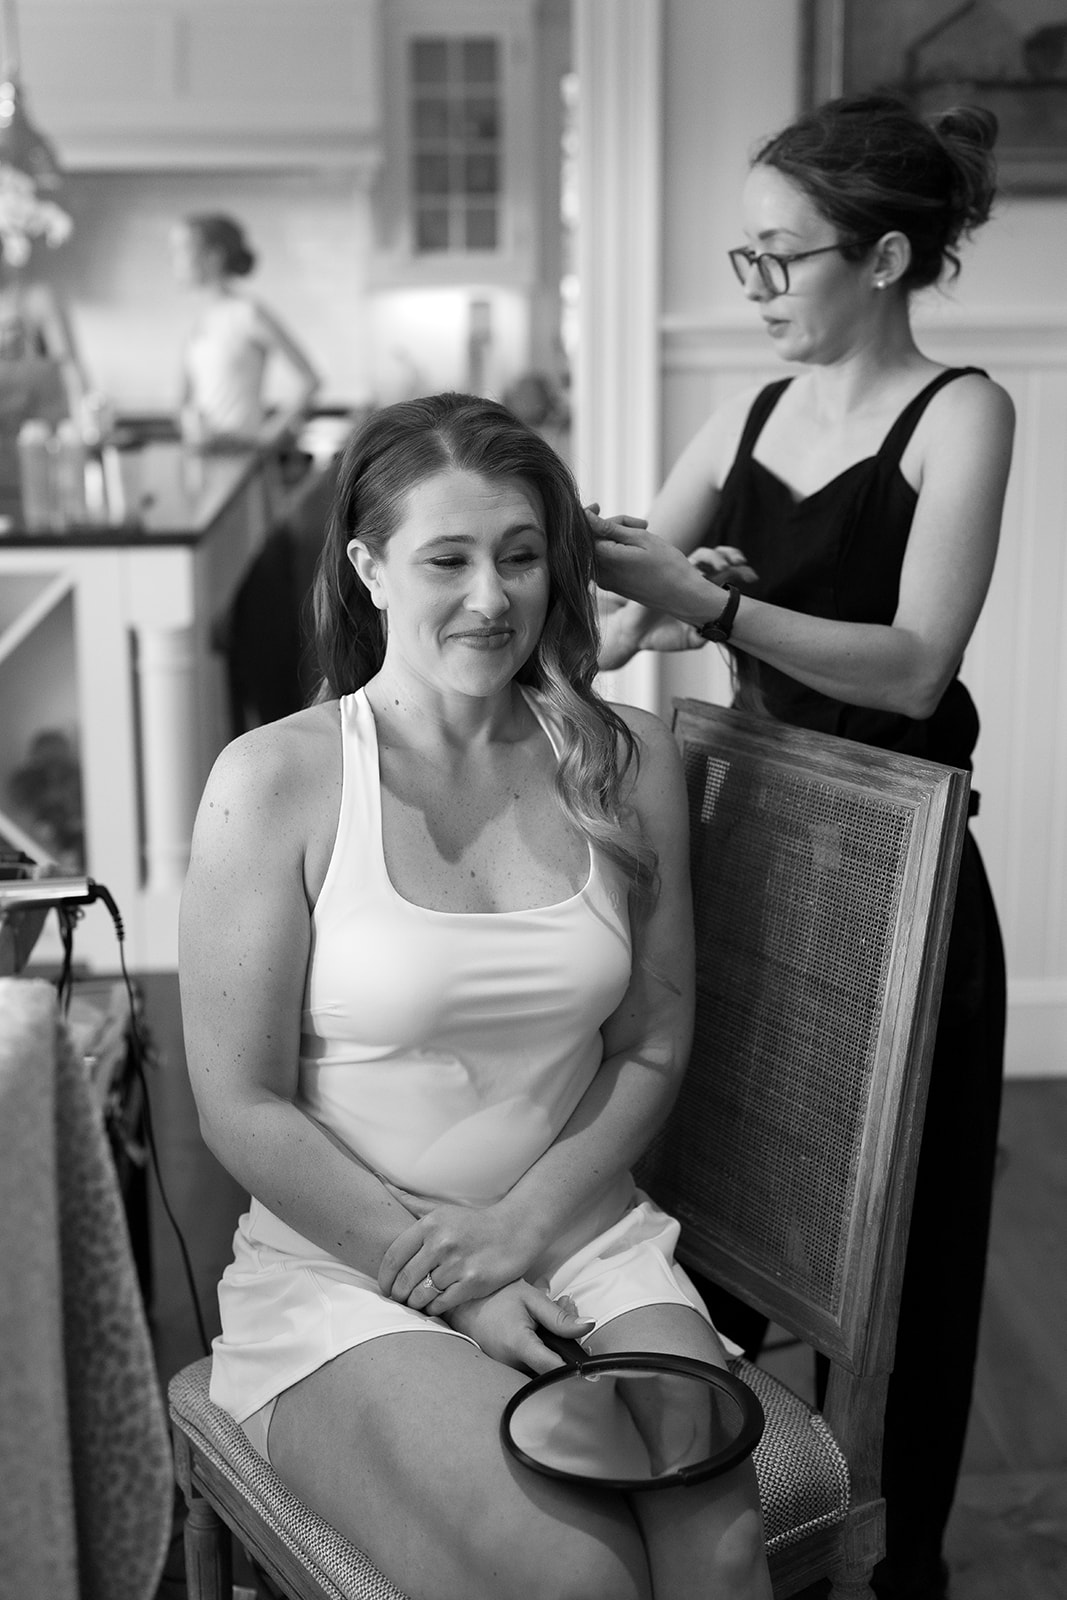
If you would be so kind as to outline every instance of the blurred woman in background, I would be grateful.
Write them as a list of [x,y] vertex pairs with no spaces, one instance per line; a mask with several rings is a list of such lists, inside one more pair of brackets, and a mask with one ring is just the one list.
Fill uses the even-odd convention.
[[[171,241],[172,262],[177,282],[198,292],[202,308],[185,346],[180,410],[182,434],[188,443],[210,447],[270,443],[305,412],[319,386],[319,375],[301,347],[273,313],[236,287],[236,282],[251,273],[256,261],[240,226],[226,215],[190,215],[174,229]],[[292,381],[292,395],[282,413],[269,419],[263,398],[267,368],[272,358],[283,363]]]

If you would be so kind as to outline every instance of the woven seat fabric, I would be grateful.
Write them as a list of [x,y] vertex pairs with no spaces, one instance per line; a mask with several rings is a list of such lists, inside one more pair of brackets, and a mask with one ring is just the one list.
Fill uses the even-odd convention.
[[[168,1388],[173,1421],[278,1532],[279,1537],[317,1579],[334,1584],[337,1600],[404,1600],[402,1593],[376,1569],[363,1552],[295,1498],[250,1443],[241,1427],[209,1400],[210,1358],[204,1358],[176,1375]],[[757,1394],[766,1415],[766,1430],[753,1458],[760,1486],[768,1553],[787,1547],[809,1533],[843,1521],[849,1504],[849,1480],[846,1462],[821,1417],[770,1374],[741,1359],[730,1366]]]
[[296,1499],[251,1444],[242,1428],[209,1398],[211,1360],[207,1356],[176,1374],[169,1386],[170,1414],[175,1424],[274,1529],[279,1539],[328,1592],[331,1584],[337,1600],[406,1600],[405,1596],[375,1567],[359,1548]]
[[766,1371],[742,1359],[730,1363],[731,1370],[754,1390],[765,1412],[766,1428],[753,1458],[759,1484],[767,1552],[771,1555],[794,1544],[811,1533],[844,1522],[850,1503],[850,1481],[846,1460],[821,1415]]

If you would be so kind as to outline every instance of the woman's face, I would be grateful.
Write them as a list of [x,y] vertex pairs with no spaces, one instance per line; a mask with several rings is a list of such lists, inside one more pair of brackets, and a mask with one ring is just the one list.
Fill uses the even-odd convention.
[[375,557],[355,538],[348,544],[349,557],[387,622],[386,664],[436,691],[485,698],[505,688],[537,647],[547,614],[549,594],[548,541],[539,495],[522,480],[488,478],[450,468],[416,485],[408,494],[404,514],[380,558]]
[[183,287],[197,287],[214,280],[218,275],[218,252],[206,250],[200,231],[182,222],[172,229],[169,242],[172,271],[176,282]]
[[[743,292],[757,305],[775,349],[784,360],[817,364],[832,364],[849,354],[868,337],[876,314],[873,264],[870,255],[857,263],[846,261],[840,252],[832,250],[789,265],[789,288],[787,293],[774,293],[766,287],[754,267],[749,271]],[[767,251],[786,257],[837,243],[838,232],[800,188],[773,167],[757,165],[749,173],[742,195],[742,212],[746,242],[754,252]]]

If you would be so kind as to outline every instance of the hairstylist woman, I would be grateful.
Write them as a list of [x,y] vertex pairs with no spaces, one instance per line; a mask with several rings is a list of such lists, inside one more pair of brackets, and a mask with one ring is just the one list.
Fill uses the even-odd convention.
[[[956,243],[986,219],[993,195],[995,118],[978,109],[952,111],[928,124],[892,98],[873,96],[830,102],[792,124],[758,150],[743,193],[745,244],[730,252],[731,265],[778,353],[801,371],[722,405],[685,449],[651,508],[650,528],[603,523],[598,551],[600,583],[632,601],[612,616],[602,664],[618,665],[644,642],[663,643],[662,612],[676,620],[674,646],[730,639],[740,702],[793,724],[969,768],[979,719],[957,671],[985,599],[994,564],[1013,437],[1013,410],[1006,393],[977,368],[942,368],[917,347],[910,320],[912,296],[957,267]],[[952,1502],[969,1409],[985,1260],[1002,1068],[1005,981],[999,928],[977,847],[968,835],[964,852],[919,1170],[883,1452],[889,1552],[876,1577],[878,1595],[917,1599],[946,1593],[941,1541]],[[728,590],[710,588],[689,557],[708,564]]]

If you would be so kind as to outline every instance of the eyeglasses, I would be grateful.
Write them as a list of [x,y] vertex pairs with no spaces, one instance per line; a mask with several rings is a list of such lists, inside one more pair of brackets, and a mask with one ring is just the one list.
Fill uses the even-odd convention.
[[827,253],[842,250],[856,244],[868,241],[843,241],[837,243],[787,255],[768,252],[756,252],[747,246],[733,249],[727,253],[739,282],[745,287],[752,267],[756,267],[763,287],[772,295],[788,293],[790,288],[789,268],[792,263]]

